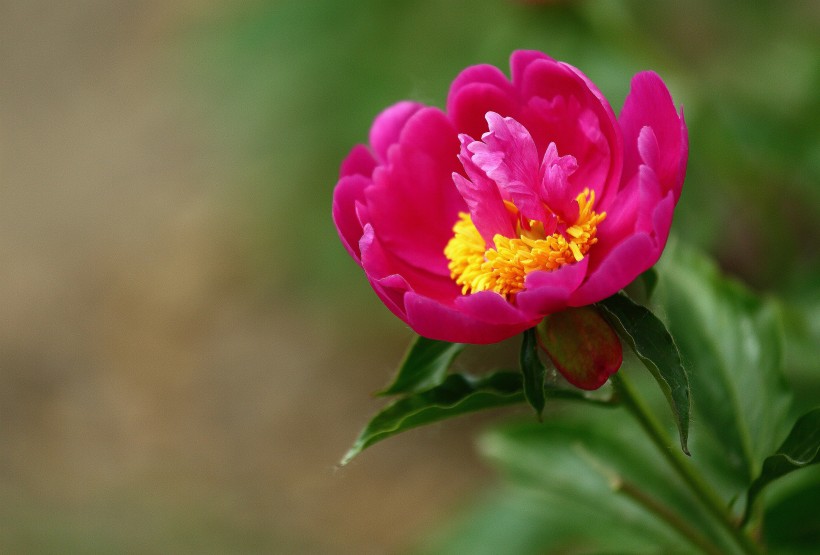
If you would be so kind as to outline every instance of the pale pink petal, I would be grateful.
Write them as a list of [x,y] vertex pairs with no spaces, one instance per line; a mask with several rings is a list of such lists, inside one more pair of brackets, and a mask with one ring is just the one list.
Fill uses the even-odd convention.
[[[633,77],[630,90],[620,115],[619,122],[624,140],[624,176],[627,180],[635,173],[641,163],[653,164],[663,189],[675,191],[675,198],[679,197],[688,150],[688,144],[685,125],[682,118],[676,111],[668,90],[661,79],[654,72],[641,72]],[[658,160],[650,162],[642,159],[639,141],[643,127],[651,128],[657,142]],[[644,147],[643,152],[648,153]]]
[[370,130],[369,142],[377,158],[382,162],[387,161],[387,153],[390,146],[398,142],[402,130],[405,124],[423,105],[415,102],[403,101],[389,107],[380,113],[376,118]]

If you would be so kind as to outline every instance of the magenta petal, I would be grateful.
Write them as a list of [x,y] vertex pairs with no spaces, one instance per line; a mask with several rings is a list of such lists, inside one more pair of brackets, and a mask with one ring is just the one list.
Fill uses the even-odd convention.
[[501,295],[492,291],[482,291],[468,295],[456,297],[454,307],[477,320],[496,324],[513,325],[519,325],[523,322],[528,322],[541,318],[538,314],[524,311],[510,303]]
[[472,162],[497,184],[505,197],[510,198],[525,218],[532,220],[545,221],[546,215],[538,193],[538,182],[539,161],[536,147],[527,129],[513,118],[505,118],[494,112],[487,112],[486,117],[490,131],[482,136],[482,141],[476,141],[468,145],[468,150],[473,153]]
[[468,68],[461,72],[451,85],[447,100],[447,112],[459,132],[479,137],[486,129],[484,115],[489,111],[494,111],[509,116],[515,116],[517,104],[513,87],[504,75],[498,68],[488,65],[476,65]]
[[589,258],[588,256],[578,262],[566,265],[553,271],[536,271],[529,274],[525,280],[525,290],[518,293],[516,297],[516,304],[525,312],[544,315],[564,309],[567,305],[571,295],[583,281],[587,272]]
[[363,227],[357,214],[356,205],[364,195],[364,189],[372,183],[370,179],[361,175],[352,175],[340,179],[335,188],[333,197],[332,216],[340,238],[346,249],[355,260],[360,263],[361,256],[358,244],[363,232]]
[[492,184],[491,188],[479,189],[474,182],[469,181],[457,173],[452,173],[454,183],[464,199],[470,212],[473,223],[483,238],[488,248],[492,248],[494,244],[493,239],[497,233],[510,238],[514,233],[514,228],[510,216],[496,187]]
[[521,89],[524,76],[527,67],[536,60],[545,60],[554,62],[554,59],[541,52],[533,50],[517,50],[512,53],[510,60],[510,64],[512,76],[512,80],[517,89]]
[[[647,160],[642,160],[640,140],[643,127],[651,128],[657,141],[658,157],[654,169],[664,190],[673,190],[677,199],[680,193],[688,149],[688,144],[685,124],[676,111],[668,90],[661,79],[654,72],[641,72],[633,77],[630,90],[620,115],[619,122],[624,139],[624,176],[629,179],[642,163],[651,163]],[[643,150],[646,155],[646,145]]]
[[390,146],[398,141],[402,130],[405,124],[412,115],[424,106],[418,103],[407,101],[402,101],[382,111],[376,118],[370,130],[369,142],[378,159],[383,162],[387,160],[387,153]]
[[630,283],[641,273],[650,267],[658,260],[660,253],[657,249],[656,242],[648,235],[642,233],[630,236],[613,248],[594,270],[590,270],[587,281],[571,295],[569,305],[574,306],[581,306],[594,303],[609,297]]
[[426,297],[411,292],[405,296],[404,301],[407,314],[407,322],[416,333],[425,337],[446,341],[479,344],[485,344],[498,342],[513,336],[537,324],[537,320],[533,321],[524,321],[513,324],[500,324],[479,320],[458,310]]
[[652,233],[655,229],[653,218],[654,211],[661,200],[662,192],[655,173],[650,167],[643,165],[638,173],[622,191],[617,196],[607,212],[607,217],[598,228],[598,243],[595,247],[596,257],[606,257],[611,249],[626,237],[637,232]]
[[366,177],[370,177],[376,165],[376,161],[367,147],[363,145],[356,145],[342,163],[340,170],[340,178],[353,175],[361,175]]

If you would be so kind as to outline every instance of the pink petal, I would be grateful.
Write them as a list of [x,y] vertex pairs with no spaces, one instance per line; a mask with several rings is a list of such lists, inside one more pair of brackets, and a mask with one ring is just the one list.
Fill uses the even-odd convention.
[[[626,99],[619,121],[624,139],[624,175],[628,180],[635,173],[642,162],[651,165],[656,172],[663,189],[675,191],[675,199],[679,197],[683,181],[688,148],[686,128],[681,115],[677,114],[670,94],[660,77],[652,72],[641,72],[633,77],[630,92]],[[647,160],[641,156],[648,153],[644,138],[643,149],[640,140],[643,127],[650,127],[657,141],[657,159]]]
[[576,200],[577,195],[572,195],[568,179],[578,168],[577,160],[571,155],[559,156],[555,143],[551,141],[544,155],[540,170],[540,195],[553,212],[559,216],[565,222],[575,222],[580,209]]
[[544,221],[546,214],[538,193],[538,181],[539,161],[536,147],[527,129],[513,118],[504,118],[493,112],[487,112],[486,117],[490,131],[482,136],[482,141],[476,141],[468,145],[468,149],[472,154],[472,162],[494,181],[505,196],[509,197],[526,219]]
[[360,247],[362,255],[361,264],[366,274],[371,281],[382,283],[385,278],[396,275],[401,276],[405,282],[404,291],[414,291],[425,296],[437,299],[442,302],[451,303],[453,298],[460,294],[460,288],[449,277],[436,274],[429,271],[425,268],[410,265],[383,246],[371,225],[367,224],[364,229],[364,233],[360,242]]
[[578,193],[586,187],[596,191],[597,206],[605,208],[617,192],[620,182],[622,166],[622,141],[615,117],[609,104],[597,88],[577,69],[567,64],[545,60],[535,60],[527,66],[519,84],[526,107],[522,109],[521,121],[530,131],[537,144],[545,148],[551,141],[556,143],[559,153],[573,155],[577,160],[579,168],[569,180]]
[[513,324],[490,323],[479,320],[455,308],[446,306],[434,300],[411,292],[405,296],[404,301],[407,314],[407,322],[415,332],[422,336],[446,341],[479,344],[495,343],[513,336],[537,324],[537,320],[533,321],[524,321]]
[[384,247],[411,264],[426,268],[431,272],[450,276],[443,250],[452,235],[452,228],[458,217],[458,213],[465,210],[465,204],[452,181],[452,173],[459,169],[458,154],[459,143],[449,121],[438,109],[426,108],[420,110],[406,123],[398,143],[391,146],[388,164],[376,169],[373,178],[374,185],[365,191],[371,223]]
[[454,304],[455,308],[479,321],[497,324],[512,325],[519,325],[523,322],[528,322],[539,319],[540,315],[524,311],[509,302],[501,295],[492,291],[483,291],[457,297]]
[[387,108],[378,115],[370,129],[369,142],[377,158],[383,162],[387,160],[387,153],[390,146],[398,142],[402,129],[409,118],[424,106],[418,103],[407,101],[402,101]]
[[650,167],[644,165],[625,188],[621,190],[607,211],[607,217],[598,228],[598,242],[593,248],[597,258],[608,256],[609,250],[619,243],[626,237],[637,232],[652,233],[654,229],[653,213],[661,199],[662,192],[655,173]]
[[525,280],[525,290],[516,295],[516,304],[525,312],[543,315],[549,314],[566,308],[571,295],[583,281],[587,272],[589,258],[588,256],[578,262],[566,265],[553,271],[536,271],[528,274]]
[[490,249],[494,244],[493,239],[497,233],[509,237],[514,236],[515,231],[508,211],[504,205],[500,194],[494,184],[487,188],[478,188],[475,183],[466,179],[459,174],[452,173],[454,183],[465,201],[470,212],[473,223]]
[[[594,303],[609,297],[630,283],[642,272],[649,268],[658,260],[660,253],[657,249],[656,241],[644,232],[628,237],[616,246],[598,263],[594,269],[590,269],[586,282],[570,296],[569,306],[582,306]],[[589,259],[594,255],[591,251]]]
[[363,145],[356,145],[342,163],[340,170],[340,178],[352,175],[361,175],[366,177],[370,177],[376,165],[376,161],[367,147]]
[[554,59],[539,51],[533,50],[517,50],[512,53],[510,63],[513,83],[520,91],[523,81],[525,72],[528,66],[536,60],[541,60],[554,61]]
[[488,111],[494,111],[510,116],[515,116],[517,105],[514,89],[504,75],[498,68],[488,65],[477,65],[465,69],[455,80],[451,86],[447,100],[447,112],[458,131],[478,137],[487,129],[484,117]]
[[332,216],[340,238],[343,244],[352,257],[360,264],[361,255],[358,244],[363,232],[363,227],[359,219],[356,209],[356,203],[364,197],[364,189],[372,183],[370,179],[361,175],[351,175],[341,178],[334,189],[332,209]]

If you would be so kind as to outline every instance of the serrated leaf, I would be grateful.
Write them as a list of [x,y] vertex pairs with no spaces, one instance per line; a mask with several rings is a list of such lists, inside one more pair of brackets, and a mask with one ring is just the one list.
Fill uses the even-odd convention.
[[464,350],[464,344],[434,340],[419,336],[411,343],[394,379],[390,385],[378,393],[378,395],[394,395],[420,392],[440,384],[444,379],[449,368],[454,360]]
[[463,374],[451,374],[439,385],[431,389],[400,398],[389,404],[374,416],[342,459],[340,465],[345,465],[367,447],[394,435],[410,429],[467,413],[521,402],[523,399],[521,374],[517,372],[500,371],[478,378]]
[[691,388],[697,393],[695,408],[700,432],[700,442],[711,445],[709,454],[723,469],[711,464],[711,468],[720,471],[727,497],[740,497],[757,475],[765,458],[772,453],[788,430],[788,414],[791,397],[782,372],[783,349],[780,315],[776,305],[753,294],[740,284],[721,275],[714,263],[699,252],[679,244],[671,244],[658,266],[661,277],[655,297],[664,310],[670,330],[690,371]]
[[684,453],[689,454],[688,443],[690,416],[690,392],[687,372],[682,363],[679,351],[671,335],[662,321],[647,308],[637,304],[621,292],[598,303],[640,359],[649,370],[661,388],[671,407],[679,433],[681,447]]
[[755,502],[762,489],[775,480],[791,472],[812,464],[820,463],[820,408],[816,408],[800,417],[796,422],[790,433],[775,453],[766,458],[763,463],[762,472],[752,484],[748,491],[746,512],[743,520],[744,524],[748,519]]
[[546,369],[539,358],[537,341],[535,329],[532,328],[523,332],[519,360],[520,366],[523,376],[523,390],[526,400],[534,409],[539,420],[541,420],[545,402],[544,392]]

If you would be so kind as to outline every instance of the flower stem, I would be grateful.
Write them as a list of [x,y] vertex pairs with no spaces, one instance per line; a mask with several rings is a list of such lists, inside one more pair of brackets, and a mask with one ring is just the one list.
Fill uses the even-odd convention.
[[632,414],[658,449],[705,507],[716,519],[742,549],[744,553],[751,555],[762,555],[763,551],[751,538],[735,525],[734,520],[723,501],[695,469],[679,450],[669,447],[670,442],[658,420],[653,415],[622,372],[610,376],[617,392],[626,407]]

